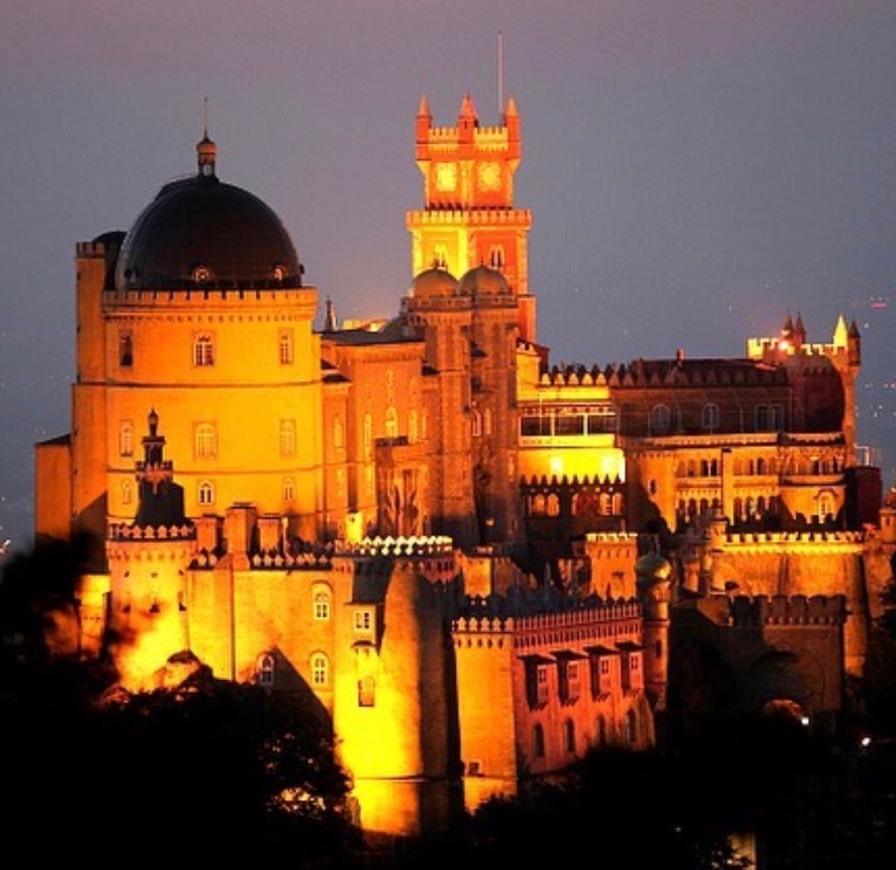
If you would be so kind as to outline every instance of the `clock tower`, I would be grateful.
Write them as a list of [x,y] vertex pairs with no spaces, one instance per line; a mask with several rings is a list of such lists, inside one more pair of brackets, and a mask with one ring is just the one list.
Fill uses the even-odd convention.
[[406,225],[412,237],[412,274],[417,275],[436,265],[459,277],[482,264],[501,271],[516,299],[520,338],[535,341],[535,298],[529,293],[527,244],[532,212],[512,206],[514,175],[521,159],[520,119],[513,97],[508,98],[500,126],[481,127],[473,98],[467,93],[462,100],[456,127],[435,127],[426,97],[421,98],[416,120],[416,162],[424,178],[424,208],[407,212]]

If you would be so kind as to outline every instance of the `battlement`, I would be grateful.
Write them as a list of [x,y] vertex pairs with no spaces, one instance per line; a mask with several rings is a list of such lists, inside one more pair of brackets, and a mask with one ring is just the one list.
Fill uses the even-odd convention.
[[532,221],[532,210],[507,207],[484,207],[479,206],[468,209],[448,208],[417,210],[409,210],[405,213],[408,227],[449,225],[453,224],[474,225],[481,224],[491,226],[498,224],[516,228],[530,228]]
[[776,595],[771,597],[765,596],[736,596],[731,600],[727,623],[735,627],[751,627],[767,625],[838,625],[844,623],[847,615],[846,598],[842,595],[827,596],[817,595],[809,597],[801,595],[788,596]]
[[848,352],[847,346],[830,343],[807,343],[799,345],[783,344],[780,338],[759,337],[747,339],[747,356],[751,359],[761,359],[769,355],[789,356],[824,357],[846,356]]
[[556,365],[541,372],[537,386],[542,387],[566,388],[588,386],[628,387],[708,387],[752,385],[760,386],[787,385],[787,375],[783,370],[762,368],[749,364],[733,365],[724,361],[690,361],[696,364],[686,363],[676,360],[637,360],[629,364],[610,364],[603,367],[596,365],[588,367],[582,364]]
[[580,477],[574,474],[570,477],[565,474],[559,477],[555,475],[548,476],[544,475],[538,476],[533,474],[530,478],[520,477],[519,484],[521,488],[548,488],[567,487],[576,488],[582,486],[622,486],[625,482],[617,475],[612,478],[607,474],[603,477],[583,475]]
[[779,548],[786,547],[790,549],[802,546],[808,548],[824,545],[825,547],[838,546],[854,549],[862,546],[867,538],[864,531],[828,531],[820,529],[818,530],[804,530],[788,532],[752,532],[726,533],[722,538],[725,549],[750,548],[765,544],[770,548]]
[[271,281],[258,283],[252,286],[217,286],[197,287],[193,285],[182,287],[158,288],[131,288],[123,290],[107,290],[104,295],[104,304],[119,307],[149,307],[158,306],[167,310],[179,304],[192,306],[201,303],[216,302],[243,308],[261,303],[277,307],[296,306],[316,309],[317,299],[316,288],[308,286],[292,286]]
[[585,541],[589,543],[606,544],[637,544],[640,537],[639,533],[631,532],[611,532],[590,532],[585,534]]
[[381,556],[410,556],[415,557],[452,555],[454,551],[454,542],[450,536],[413,536],[383,537],[377,536],[373,538],[365,538],[356,543],[341,541],[335,545],[335,555],[360,557]]
[[150,526],[140,526],[124,523],[110,524],[108,532],[108,539],[112,541],[135,541],[194,540],[196,535],[195,528],[192,524],[186,524],[179,526],[160,526],[156,527]]
[[102,242],[97,242],[93,241],[89,242],[76,242],[76,258],[81,259],[97,259],[104,258],[106,253],[106,244]]
[[[473,131],[473,138],[475,146],[499,146],[506,145],[509,140],[508,127],[503,126],[476,126]],[[429,126],[428,131],[428,144],[440,145],[455,144],[459,141],[459,131],[457,126]]]
[[545,594],[545,590],[528,590],[518,589],[505,595],[467,596],[461,604],[462,613],[452,621],[452,631],[465,633],[538,632],[546,629],[564,631],[588,626],[642,619],[642,607],[636,599],[612,600],[593,595],[585,598],[575,598],[557,593]]

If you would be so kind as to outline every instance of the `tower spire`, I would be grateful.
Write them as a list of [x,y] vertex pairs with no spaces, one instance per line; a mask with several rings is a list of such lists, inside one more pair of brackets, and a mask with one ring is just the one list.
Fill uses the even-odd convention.
[[504,63],[503,40],[503,32],[499,30],[497,41],[497,85],[498,107],[498,114],[500,118],[504,110]]

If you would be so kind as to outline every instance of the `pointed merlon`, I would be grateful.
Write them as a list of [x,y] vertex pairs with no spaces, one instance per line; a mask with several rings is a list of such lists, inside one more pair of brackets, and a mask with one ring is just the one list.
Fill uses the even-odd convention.
[[507,101],[506,114],[507,117],[518,117],[518,110],[516,102],[513,96],[509,96]]
[[417,117],[423,117],[430,118],[432,117],[428,101],[425,94],[422,94],[420,100],[417,113]]
[[849,331],[843,314],[841,313],[838,318],[833,335],[832,341],[835,346],[840,347],[846,347]]
[[463,117],[473,118],[473,119],[477,118],[477,112],[471,95],[468,91],[463,98],[460,110],[460,116]]

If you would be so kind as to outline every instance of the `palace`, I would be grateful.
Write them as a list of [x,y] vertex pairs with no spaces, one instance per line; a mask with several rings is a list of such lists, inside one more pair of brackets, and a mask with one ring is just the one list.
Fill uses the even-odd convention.
[[725,359],[637,358],[627,364],[557,368],[536,335],[536,299],[527,279],[530,213],[514,204],[514,178],[522,157],[520,115],[511,98],[498,126],[484,127],[468,94],[453,127],[436,127],[425,98],[417,110],[415,158],[423,181],[423,208],[407,212],[412,274],[395,316],[345,329],[328,301],[320,329],[315,324],[320,302],[287,231],[266,203],[217,177],[217,147],[206,134],[198,145],[196,173],[164,185],[127,232],[110,231],[76,246],[76,366],[70,434],[36,445],[36,540],[86,534],[95,545],[82,580],[79,649],[89,656],[109,628],[121,638],[116,660],[124,687],[136,690],[162,685],[169,660],[188,651],[220,676],[310,697],[334,727],[365,831],[395,836],[442,828],[493,794],[514,794],[530,778],[558,773],[593,746],[650,747],[687,704],[701,645],[711,645],[734,680],[745,711],[783,702],[827,727],[835,727],[847,674],[861,675],[879,592],[891,577],[896,541],[896,507],[883,506],[879,471],[856,462],[855,387],[861,364],[861,336],[841,316],[826,343],[810,342],[801,317],[787,318],[779,336],[748,340],[744,355]]

